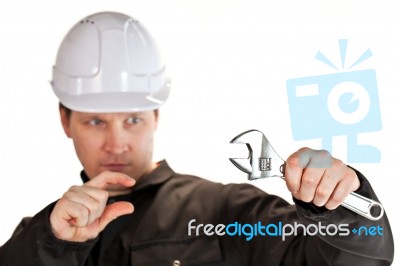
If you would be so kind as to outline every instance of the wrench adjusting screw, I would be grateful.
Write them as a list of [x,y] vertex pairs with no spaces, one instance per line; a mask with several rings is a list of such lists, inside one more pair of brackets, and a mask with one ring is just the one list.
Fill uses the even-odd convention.
[[259,158],[259,170],[262,171],[271,171],[271,158]]

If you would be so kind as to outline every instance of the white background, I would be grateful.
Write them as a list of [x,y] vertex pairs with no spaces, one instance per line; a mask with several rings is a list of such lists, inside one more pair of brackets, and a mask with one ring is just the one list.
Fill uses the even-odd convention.
[[[254,128],[262,130],[283,158],[305,145],[320,149],[320,141],[299,142],[292,139],[285,80],[291,78],[338,73],[313,58],[319,49],[337,64],[341,63],[337,39],[349,39],[348,61],[353,61],[367,49],[371,49],[374,55],[353,70],[376,69],[383,124],[382,131],[360,135],[361,142],[378,147],[382,154],[382,162],[375,164],[352,164],[367,176],[385,207],[395,236],[400,236],[400,219],[396,205],[399,201],[398,152],[399,114],[400,4],[396,1],[333,1],[201,0],[142,0],[84,1],[70,0],[54,1],[4,0],[0,5],[0,245],[6,241],[22,217],[32,215],[62,195],[69,186],[80,183],[79,172],[81,168],[69,139],[65,138],[58,120],[57,101],[50,88],[51,70],[60,41],[72,25],[88,14],[106,10],[119,11],[137,18],[149,29],[160,45],[173,79],[173,89],[169,101],[161,110],[161,123],[156,136],[155,160],[166,158],[176,171],[194,174],[220,182],[246,182],[246,175],[232,166],[227,157],[243,152],[227,144],[233,137],[246,130]],[[253,182],[265,190],[291,200],[283,181],[276,179]],[[346,161],[346,138],[334,138],[334,155]]]

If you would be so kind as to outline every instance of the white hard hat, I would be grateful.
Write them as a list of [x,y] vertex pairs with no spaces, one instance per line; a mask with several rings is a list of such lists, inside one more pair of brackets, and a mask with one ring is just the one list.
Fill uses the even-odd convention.
[[58,52],[56,62],[53,68],[52,88],[62,104],[72,110],[84,112],[130,112],[150,110],[156,109],[165,102],[168,97],[170,89],[170,80],[166,73],[166,69],[156,43],[147,30],[136,20],[123,14],[111,12],[104,12],[91,15],[77,23],[67,34],[61,44]]

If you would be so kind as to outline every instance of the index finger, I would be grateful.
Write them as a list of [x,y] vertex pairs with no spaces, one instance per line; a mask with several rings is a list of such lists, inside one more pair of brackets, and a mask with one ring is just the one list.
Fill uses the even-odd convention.
[[288,188],[290,192],[295,193],[299,192],[301,180],[304,168],[308,165],[311,156],[309,154],[310,150],[306,148],[302,148],[291,155],[287,159],[285,165],[285,180]]
[[86,183],[83,185],[93,187],[100,189],[105,189],[109,187],[111,185],[121,185],[126,187],[130,187],[134,185],[136,182],[134,179],[123,173],[106,171],[107,172],[103,172],[97,176]]

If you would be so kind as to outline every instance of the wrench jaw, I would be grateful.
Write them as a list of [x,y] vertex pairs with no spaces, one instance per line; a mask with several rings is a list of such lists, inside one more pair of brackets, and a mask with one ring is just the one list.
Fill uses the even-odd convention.
[[251,174],[252,172],[252,167],[250,163],[249,159],[237,158],[229,158],[230,161],[240,170],[248,174]]
[[284,162],[274,150],[269,142],[263,133],[257,130],[250,130],[240,134],[233,139],[230,143],[235,144],[246,144],[250,155],[246,158],[229,158],[232,163],[239,169],[244,172],[248,174],[248,179],[253,180],[263,178],[275,177],[279,177],[283,178],[282,167]]

